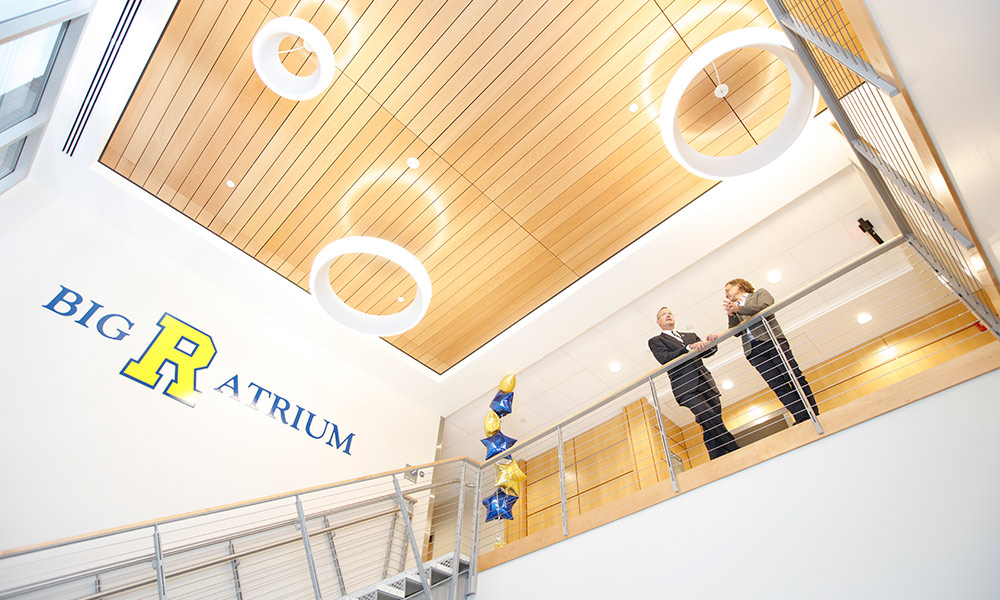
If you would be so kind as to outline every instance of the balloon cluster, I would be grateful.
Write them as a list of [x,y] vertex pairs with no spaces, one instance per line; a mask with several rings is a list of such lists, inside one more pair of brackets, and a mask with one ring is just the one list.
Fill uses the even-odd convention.
[[[485,447],[487,460],[510,449],[518,441],[505,435],[500,430],[501,418],[512,412],[513,391],[515,384],[515,374],[508,374],[501,382],[498,391],[491,402],[489,410],[484,420],[484,430],[487,437],[481,440]],[[512,507],[518,499],[517,488],[527,477],[509,454],[505,463],[496,463],[497,474],[496,491],[482,501],[487,510],[485,522],[497,519],[513,520]]]

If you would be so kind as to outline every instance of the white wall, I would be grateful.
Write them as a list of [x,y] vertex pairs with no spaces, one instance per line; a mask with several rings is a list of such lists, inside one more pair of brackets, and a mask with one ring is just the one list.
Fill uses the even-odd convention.
[[483,572],[479,577],[478,600],[506,599],[601,598],[995,598],[1000,581],[995,562],[1000,553],[1000,481],[995,472],[1000,453],[1000,405],[996,402],[1000,371],[994,372],[595,530]]
[[[28,179],[0,197],[0,270],[5,284],[0,287],[0,371],[4,382],[0,426],[0,480],[5,490],[0,505],[0,548],[4,549],[344,479],[433,460],[439,415],[392,384],[395,365],[378,363],[355,344],[357,337],[332,326],[305,293],[283,282],[247,257],[242,258],[201,232],[160,214],[163,209],[120,193],[113,182],[55,189]],[[169,366],[154,390],[118,374],[129,359],[138,359],[159,331],[157,322],[165,311],[212,336],[217,352],[210,365],[198,374],[199,401],[193,409],[162,394],[173,373]],[[304,417],[298,431],[268,416],[273,400],[262,399],[256,411],[249,406],[252,381],[337,424],[342,439],[354,432],[349,454],[304,434]],[[95,322],[107,312],[119,313],[136,323],[120,342],[99,335]],[[60,316],[44,307],[62,287],[69,287],[85,297],[74,316]],[[212,391],[238,373],[240,402]],[[92,300],[104,305],[85,327],[77,323]],[[322,419],[314,424],[314,435],[324,426]]]

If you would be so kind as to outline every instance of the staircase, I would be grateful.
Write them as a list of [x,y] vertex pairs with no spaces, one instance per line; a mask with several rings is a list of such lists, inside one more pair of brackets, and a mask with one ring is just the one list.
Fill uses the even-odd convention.
[[[344,596],[339,600],[385,600],[424,599],[423,587],[418,568],[413,568]],[[450,553],[431,561],[424,563],[424,571],[431,593],[431,600],[445,600],[451,597],[451,584],[454,571],[454,553]],[[465,582],[468,578],[469,558],[464,555],[460,555],[458,575],[456,582],[460,590],[465,590]]]

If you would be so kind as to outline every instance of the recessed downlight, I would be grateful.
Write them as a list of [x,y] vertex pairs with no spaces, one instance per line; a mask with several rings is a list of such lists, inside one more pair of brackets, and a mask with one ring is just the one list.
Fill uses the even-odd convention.
[[405,301],[405,299],[403,296],[399,296],[398,298],[397,296],[397,302],[399,302],[401,303]]
[[858,314],[857,319],[858,324],[865,324],[871,321],[873,317],[868,313],[865,312]]
[[234,188],[235,187],[235,183],[233,180],[229,179],[228,178],[225,182],[225,185],[230,188]]
[[722,389],[725,390],[729,390],[733,388],[734,386],[733,382],[730,380],[724,380],[721,385]]
[[628,108],[630,112],[634,113],[638,111],[638,104],[634,103],[632,103]]
[[420,165],[418,158],[414,157],[409,157],[406,161],[407,166],[412,169],[417,169]]
[[767,278],[768,282],[772,284],[776,284],[782,281],[783,277],[782,273],[777,270],[772,270],[767,274]]
[[608,368],[611,373],[617,373],[621,371],[622,367],[620,363],[616,361],[614,361],[609,364]]

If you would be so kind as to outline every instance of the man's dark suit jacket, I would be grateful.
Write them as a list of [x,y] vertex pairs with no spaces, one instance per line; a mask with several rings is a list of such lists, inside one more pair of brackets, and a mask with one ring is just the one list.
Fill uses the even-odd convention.
[[[698,385],[703,382],[707,383],[712,396],[719,397],[720,393],[710,372],[699,357],[688,361],[668,371],[673,393],[678,404],[685,407],[690,402],[698,402]],[[701,340],[694,332],[678,332],[683,340],[683,344],[670,335],[663,333],[649,340],[648,345],[654,356],[660,363],[664,364],[688,352],[686,346]],[[704,357],[710,356],[716,353],[719,348],[715,347],[701,355]]]
[[[743,306],[739,307],[737,313],[728,317],[728,324],[730,328],[734,327],[751,318],[756,314],[774,304],[774,298],[766,289],[758,288],[754,292],[748,295]],[[762,321],[748,328],[755,339],[762,341],[773,341]],[[776,339],[784,339],[785,336],[776,318],[772,315],[765,317]],[[745,329],[741,334],[745,356],[749,357],[751,350],[751,340]]]

